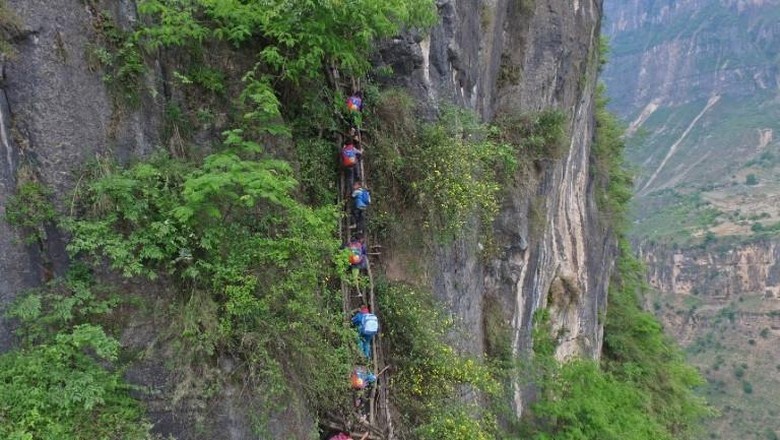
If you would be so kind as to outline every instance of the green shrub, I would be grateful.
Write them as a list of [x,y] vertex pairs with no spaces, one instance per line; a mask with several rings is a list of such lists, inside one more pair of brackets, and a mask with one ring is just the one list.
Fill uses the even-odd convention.
[[135,34],[121,29],[111,15],[105,11],[100,13],[92,20],[95,31],[94,42],[87,47],[86,59],[88,64],[94,69],[100,68],[103,72],[103,78],[113,95],[116,104],[123,103],[135,108],[140,102],[141,81],[147,69]]
[[9,309],[8,315],[19,320],[23,324],[15,331],[27,345],[44,344],[56,333],[70,330],[77,325],[117,322],[116,318],[109,318],[113,310],[120,302],[120,297],[104,286],[96,284],[89,269],[79,262],[74,262],[64,277],[56,278],[45,285],[20,295]]
[[555,160],[564,157],[568,152],[568,142],[566,128],[566,116],[563,111],[555,109],[549,109],[540,112],[517,115],[504,115],[499,117],[496,122],[498,129],[496,134],[501,141],[515,146],[518,156],[521,160],[532,161],[547,159]]
[[[73,236],[68,248],[74,257],[93,257],[98,263],[104,260],[125,276],[168,277],[181,294],[171,299],[181,312],[171,323],[171,332],[181,338],[176,366],[188,377],[187,368],[199,372],[217,352],[229,353],[245,361],[245,385],[270,399],[284,397],[287,387],[294,387],[319,409],[329,410],[345,403],[343,384],[351,363],[352,333],[343,327],[340,295],[321,283],[324,278],[337,278],[344,265],[333,264],[339,243],[334,239],[337,215],[334,205],[310,209],[292,197],[296,184],[287,162],[258,158],[259,146],[234,131],[228,134],[224,151],[207,156],[201,164],[162,157],[124,169],[107,169],[98,179],[88,182],[76,200],[80,217],[66,223]],[[198,396],[220,384],[206,383],[183,391]]]
[[633,254],[626,238],[621,238],[616,274],[610,286],[607,320],[604,331],[604,344],[603,359],[604,369],[618,380],[628,383],[646,395],[647,403],[646,412],[648,417],[656,421],[670,435],[676,439],[690,438],[696,430],[699,421],[710,413],[702,399],[694,395],[694,389],[703,383],[703,379],[695,369],[686,363],[683,353],[663,332],[662,327],[651,314],[643,311],[637,298],[645,289],[643,267]]
[[123,366],[119,359],[119,342],[107,334],[99,322],[114,324],[119,321],[112,312],[119,298],[94,284],[90,271],[84,266],[75,262],[64,278],[54,280],[41,287],[19,296],[7,314],[18,322],[16,333],[20,337],[16,347],[0,357],[0,437],[12,439],[65,439],[104,438],[149,439],[147,432],[151,425],[145,422],[143,407],[129,395],[133,388],[122,380]]
[[334,143],[321,139],[309,139],[296,142],[297,158],[300,165],[300,176],[301,188],[305,195],[305,200],[314,206],[318,206],[332,204],[337,198],[337,189],[336,184],[339,178],[335,168],[336,158]]
[[[410,221],[421,221],[423,228],[436,232],[439,238],[452,238],[462,231],[476,215],[483,225],[490,225],[498,210],[502,185],[508,183],[516,170],[517,162],[511,145],[498,141],[496,136],[467,112],[450,109],[444,110],[435,123],[415,123],[411,98],[396,90],[392,90],[379,97],[376,114],[388,116],[387,120],[381,119],[372,131],[377,133],[377,148],[370,151],[367,158],[379,184],[378,193],[389,200],[384,207],[400,214],[401,207],[407,207],[403,213],[412,215]],[[408,209],[409,205],[415,206],[413,210]]]
[[494,420],[488,416],[478,420],[462,408],[458,407],[453,408],[442,405],[437,405],[434,409],[429,421],[415,430],[416,438],[420,440],[438,440],[442,439],[455,440],[488,440],[496,438],[494,433],[497,428]]
[[596,200],[602,214],[611,222],[620,228],[625,227],[626,216],[630,200],[633,194],[633,177],[624,160],[625,143],[623,139],[624,128],[620,123],[615,115],[608,111],[606,107],[608,102],[604,85],[599,83],[596,93],[596,128],[595,137],[591,152],[592,173],[596,182]]
[[68,332],[59,333],[50,343],[19,349],[0,355],[0,421],[0,437],[10,439],[51,439],[74,440],[89,438],[100,438],[147,439],[150,425],[143,422],[143,411],[140,405],[128,395],[129,387],[123,383],[120,373],[106,369],[100,362],[115,361],[117,357],[118,342],[106,335],[100,327],[89,325],[78,325]]
[[51,201],[52,191],[37,180],[23,182],[19,185],[15,194],[10,197],[7,202],[5,216],[9,224],[21,228],[25,235],[25,242],[30,243],[37,243],[46,240],[46,229],[55,219],[56,212]]
[[497,395],[500,386],[489,369],[477,360],[460,354],[446,342],[454,324],[452,319],[443,314],[439,305],[434,302],[431,293],[408,286],[383,283],[377,285],[376,294],[383,324],[383,342],[386,348],[385,353],[394,365],[390,386],[393,390],[391,397],[404,420],[403,426],[415,432],[414,438],[423,439],[446,438],[493,438],[495,427],[493,417],[488,413],[480,414],[481,410],[461,402],[459,393],[464,387],[480,390],[489,395]]
[[553,375],[546,378],[541,384],[542,394],[540,401],[532,406],[534,419],[536,426],[529,438],[538,439],[580,439],[607,440],[611,439],[658,440],[675,438],[667,432],[657,419],[647,416],[645,408],[646,395],[631,383],[618,380],[609,374],[601,371],[596,363],[588,361],[573,361],[562,366]]

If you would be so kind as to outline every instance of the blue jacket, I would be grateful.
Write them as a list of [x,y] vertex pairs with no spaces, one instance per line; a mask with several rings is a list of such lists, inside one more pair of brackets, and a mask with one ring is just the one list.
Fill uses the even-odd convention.
[[352,317],[351,321],[354,326],[361,327],[363,323],[363,321],[367,313],[358,312]]

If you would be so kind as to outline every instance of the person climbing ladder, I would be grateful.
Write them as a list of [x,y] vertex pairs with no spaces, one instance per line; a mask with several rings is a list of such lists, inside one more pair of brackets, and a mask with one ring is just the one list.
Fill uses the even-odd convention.
[[367,258],[363,235],[358,233],[349,242],[346,247],[350,252],[348,257],[348,261],[352,270],[367,270]]
[[379,323],[378,318],[374,314],[370,312],[368,306],[364,304],[353,316],[351,320],[352,324],[358,329],[358,341],[361,352],[367,359],[371,359],[371,346],[373,337],[379,332]]
[[351,126],[359,130],[362,123],[363,97],[362,91],[358,90],[347,98],[346,103],[347,112],[346,119]]
[[[382,349],[379,338],[379,321],[373,310],[375,306],[374,287],[371,267],[366,248],[367,230],[366,211],[371,204],[371,195],[365,182],[368,177],[363,161],[366,144],[361,136],[364,101],[360,87],[353,79],[352,93],[346,100],[346,106],[339,113],[346,125],[336,144],[339,154],[338,166],[342,177],[339,192],[339,201],[349,200],[342,204],[344,210],[340,225],[340,239],[344,240],[351,278],[347,276],[341,277],[341,286],[344,312],[356,329],[359,361],[349,377],[355,404],[353,416],[357,416],[357,420],[380,438],[386,438],[379,433],[385,432],[388,437],[393,438],[393,426],[388,407],[388,392],[387,383],[378,383],[376,378],[388,370],[389,366],[385,365],[382,358]],[[339,421],[337,427],[349,433],[353,418],[349,417]],[[340,95],[344,89],[336,82],[336,94]]]
[[371,202],[370,191],[364,187],[361,180],[358,180],[353,183],[352,200],[352,216],[355,228],[357,233],[361,234],[365,234],[365,212]]
[[355,181],[361,180],[362,176],[360,174],[360,163],[362,159],[363,152],[359,140],[352,137],[349,137],[342,147],[340,155],[341,161],[341,165],[344,171],[344,179],[348,190],[352,188]]

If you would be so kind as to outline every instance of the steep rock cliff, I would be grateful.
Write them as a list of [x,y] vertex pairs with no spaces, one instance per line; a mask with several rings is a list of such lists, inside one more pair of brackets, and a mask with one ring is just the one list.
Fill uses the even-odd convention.
[[[589,164],[594,125],[593,98],[598,68],[597,53],[602,0],[449,1],[438,4],[441,21],[427,36],[406,35],[382,44],[375,63],[392,65],[397,75],[390,81],[407,87],[433,111],[441,102],[453,102],[476,111],[483,119],[555,108],[565,113],[569,146],[562,158],[540,160],[516,187],[509,188],[494,227],[499,253],[487,261],[481,260],[478,235],[462,237],[452,244],[436,248],[427,279],[472,337],[458,341],[462,348],[480,356],[484,351],[483,320],[502,319],[511,325],[514,353],[529,353],[534,311],[551,307],[553,327],[563,335],[557,352],[559,359],[574,356],[597,357],[601,346],[603,310],[614,249],[609,229],[598,219]],[[0,209],[13,191],[20,166],[27,163],[41,181],[55,189],[59,210],[68,211],[68,192],[78,186],[78,166],[98,155],[111,153],[123,160],[145,155],[157,146],[166,96],[164,85],[165,60],[159,60],[144,80],[147,90],[139,107],[116,107],[99,70],[85,57],[97,16],[91,2],[72,0],[45,1],[9,0],[8,5],[18,14],[23,31],[16,44],[17,56],[3,61],[4,79],[0,96],[4,157],[0,195]],[[24,288],[39,284],[48,277],[43,268],[57,272],[67,265],[61,238],[55,236],[45,258],[39,250],[20,245],[15,230],[0,222],[0,297],[5,305]],[[214,409],[216,424],[224,424],[226,438],[248,438],[247,417],[236,407],[236,390],[224,390],[223,407]],[[152,403],[153,418],[162,424],[161,432],[173,432],[185,438],[197,438],[196,428],[189,429],[187,415],[174,416],[164,393]],[[147,363],[130,372],[130,378],[159,391],[167,390],[171,380],[157,363]],[[311,422],[305,415],[291,414],[271,426],[275,434],[300,438]],[[153,318],[144,318],[125,333],[124,343],[142,347],[155,339]],[[129,26],[136,20],[133,1],[107,2],[121,25]],[[504,316],[487,316],[483,304],[487,297],[497,298],[503,306]],[[515,391],[516,410],[521,413],[524,401],[521,389]],[[7,321],[3,321],[3,343],[8,347],[10,330]]]
[[[566,115],[566,129],[570,136],[567,152],[561,160],[545,160],[517,187],[509,190],[493,230],[501,252],[484,265],[479,258],[481,245],[476,237],[465,237],[438,250],[428,275],[436,293],[447,303],[473,337],[458,340],[459,345],[478,356],[485,352],[482,321],[496,317],[485,316],[484,302],[487,297],[498,298],[513,329],[512,346],[516,354],[530,351],[534,311],[551,306],[555,329],[565,333],[558,348],[558,357],[583,356],[596,359],[601,348],[602,324],[597,317],[605,310],[606,288],[615,249],[609,233],[599,221],[589,171],[589,157],[593,131],[593,97],[598,68],[597,55],[601,9],[601,1],[552,1],[442,2],[439,6],[443,21],[427,38],[398,39],[384,46],[380,59],[402,74],[396,81],[433,105],[440,99],[451,100],[476,111],[488,121],[496,116],[535,112],[547,108],[561,109]],[[522,412],[522,396],[518,389],[515,400],[516,410]],[[550,294],[562,289],[563,295]]]

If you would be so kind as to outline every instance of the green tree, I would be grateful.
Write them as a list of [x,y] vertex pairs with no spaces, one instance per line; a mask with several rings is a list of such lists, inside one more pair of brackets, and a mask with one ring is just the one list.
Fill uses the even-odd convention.
[[74,327],[71,331],[61,332],[49,343],[13,350],[0,356],[0,437],[8,439],[51,439],[74,440],[89,438],[117,438],[142,440],[148,438],[149,425],[143,422],[143,408],[127,394],[130,388],[124,383],[119,372],[105,369],[100,362],[116,362],[119,344],[116,340],[106,335],[100,327],[85,324]]
[[335,239],[336,207],[309,208],[292,197],[297,184],[288,163],[256,157],[259,145],[242,140],[237,132],[228,134],[224,151],[206,157],[201,166],[161,157],[126,169],[112,171],[86,185],[79,199],[81,216],[66,223],[73,236],[68,248],[73,256],[107,258],[112,267],[127,276],[170,277],[186,295],[182,307],[192,311],[192,325],[182,327],[182,337],[192,342],[182,344],[181,363],[205,363],[218,349],[248,360],[250,382],[259,387],[272,387],[280,397],[286,388],[283,371],[294,372],[295,386],[314,401],[333,406],[340,404],[340,386],[349,369],[351,335],[342,327],[341,304],[336,293],[321,282],[344,265],[333,265],[339,243]]

